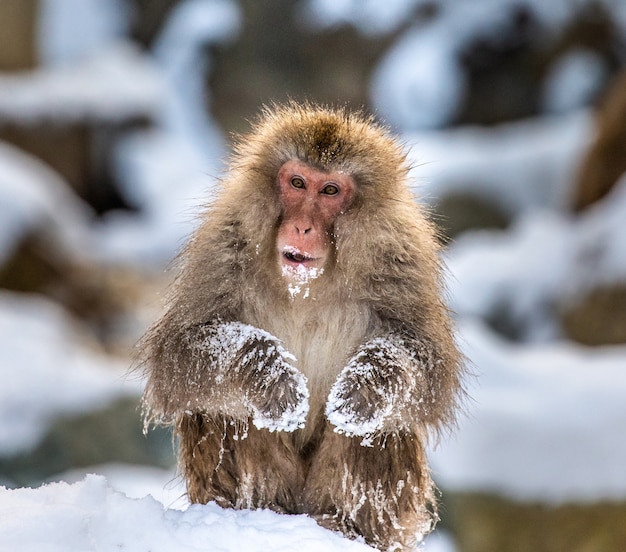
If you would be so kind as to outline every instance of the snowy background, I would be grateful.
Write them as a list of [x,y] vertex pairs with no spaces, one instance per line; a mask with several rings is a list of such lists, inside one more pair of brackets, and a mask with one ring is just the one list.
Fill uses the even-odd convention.
[[[221,127],[211,109],[211,88],[205,85],[214,61],[211,50],[238,41],[245,16],[241,4],[227,0],[187,0],[176,3],[148,49],[130,40],[131,3],[120,0],[40,0],[35,34],[40,63],[28,71],[0,73],[0,121],[23,126],[87,121],[96,127],[143,116],[152,122],[121,133],[110,153],[110,166],[125,202],[135,208],[96,212],[55,169],[8,141],[0,141],[0,268],[35,235],[72,269],[72,289],[82,289],[94,279],[122,305],[100,325],[77,313],[61,292],[29,293],[0,288],[0,486],[0,550],[209,550],[214,551],[367,550],[365,545],[325,531],[307,517],[221,510],[214,505],[190,506],[167,452],[160,468],[123,457],[90,466],[87,460],[59,462],[60,473],[23,471],[33,451],[50,442],[51,429],[126,401],[136,404],[142,385],[129,371],[134,341],[158,311],[162,291],[170,275],[165,269],[194,226],[194,216],[220,172],[230,129]],[[431,451],[433,474],[444,495],[479,493],[501,497],[517,504],[626,504],[626,344],[617,343],[591,347],[574,341],[564,328],[561,312],[594,288],[626,285],[626,176],[606,196],[577,215],[569,207],[578,168],[596,133],[592,99],[607,85],[610,69],[600,55],[584,48],[567,52],[547,71],[534,115],[489,126],[455,124],[469,84],[457,55],[471,38],[506,31],[511,10],[524,5],[546,29],[566,25],[581,2],[484,0],[473,2],[402,0],[387,1],[313,0],[298,2],[294,19],[320,32],[347,24],[367,37],[395,36],[371,73],[367,94],[371,107],[397,130],[410,149],[416,196],[436,210],[445,198],[467,196],[494,209],[507,224],[461,232],[447,246],[449,301],[457,316],[460,343],[471,363],[470,398],[457,430]],[[462,552],[464,541],[444,512],[444,524],[424,544],[428,552]],[[621,35],[626,37],[626,4],[607,0],[601,2]],[[430,23],[407,25],[410,15],[436,5],[440,11]],[[105,429],[86,431],[92,441],[104,440]],[[161,450],[170,448],[169,437],[161,436]]]

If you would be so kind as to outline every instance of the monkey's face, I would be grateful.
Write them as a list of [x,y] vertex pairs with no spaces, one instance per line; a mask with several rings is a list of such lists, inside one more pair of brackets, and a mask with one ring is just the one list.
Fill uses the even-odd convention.
[[278,183],[282,214],[282,220],[277,237],[277,251],[282,274],[289,280],[303,281],[319,276],[326,265],[330,256],[332,231],[337,217],[348,209],[354,199],[356,188],[353,178],[345,173],[321,171],[299,160],[290,160],[283,164],[278,173]]

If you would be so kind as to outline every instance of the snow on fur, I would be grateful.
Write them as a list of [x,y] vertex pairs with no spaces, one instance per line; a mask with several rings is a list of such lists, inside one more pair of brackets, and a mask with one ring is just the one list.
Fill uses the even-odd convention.
[[[252,422],[258,429],[265,428],[271,431],[293,431],[303,426],[309,409],[308,399],[309,395],[306,377],[289,363],[297,361],[295,357],[285,349],[277,338],[265,331],[250,325],[238,322],[229,322],[216,325],[213,333],[209,340],[209,345],[218,357],[218,366],[222,368],[232,366],[233,360],[247,343],[254,341],[270,343],[269,347],[261,353],[270,359],[276,353],[276,360],[268,365],[263,364],[263,371],[258,366],[259,375],[267,381],[261,384],[269,388],[282,374],[287,373],[296,383],[296,393],[300,400],[297,404],[287,409],[278,420],[267,416],[253,405],[248,405],[252,412]],[[242,358],[243,365],[247,364],[248,359],[245,354]],[[221,374],[217,377],[223,378],[225,374]]]
[[[364,438],[361,444],[365,446],[371,446],[373,437],[382,430],[384,425],[398,410],[400,406],[408,404],[414,389],[414,385],[406,386],[392,375],[380,373],[395,370],[408,361],[417,362],[415,355],[406,348],[402,339],[398,336],[390,335],[372,339],[351,358],[330,391],[326,407],[326,416],[335,427],[335,431],[350,436],[360,436]],[[359,389],[361,385],[371,385],[378,406],[370,418],[363,418],[348,398],[355,384]],[[391,385],[375,384],[374,379],[385,380]],[[380,358],[380,363],[375,361]]]

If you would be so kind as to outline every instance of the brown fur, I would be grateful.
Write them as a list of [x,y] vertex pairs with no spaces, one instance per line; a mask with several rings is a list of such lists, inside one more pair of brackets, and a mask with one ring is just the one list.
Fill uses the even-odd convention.
[[[173,287],[166,312],[142,340],[142,351],[148,379],[144,398],[150,420],[174,425],[180,440],[179,459],[191,501],[203,503],[212,500],[226,507],[270,508],[285,513],[309,513],[323,525],[352,537],[362,535],[369,544],[385,549],[406,550],[415,540],[415,532],[426,532],[436,519],[436,506],[424,450],[428,435],[453,423],[461,388],[462,359],[455,344],[448,313],[442,301],[441,269],[434,232],[407,187],[408,168],[404,151],[385,129],[360,114],[308,105],[288,105],[267,110],[249,136],[240,139],[218,196],[208,208],[202,224],[182,254],[180,275]],[[291,297],[278,267],[274,246],[281,215],[275,176],[283,163],[297,158],[321,170],[344,171],[353,176],[358,187],[351,207],[336,219],[332,237],[334,257],[322,276],[310,282],[310,294]],[[289,390],[293,376],[286,372],[277,380],[268,370],[264,384],[250,391],[252,367],[241,366],[241,360],[225,360],[207,344],[216,324],[236,320],[262,329],[277,337],[284,348],[297,358],[293,366],[307,378],[310,408],[305,426],[291,433],[256,428],[250,421],[249,403],[275,415],[298,399]],[[376,390],[385,388],[405,390],[382,427],[366,438],[336,434],[324,414],[327,397],[337,378],[346,383],[345,397],[366,419],[384,405]],[[358,352],[373,365],[372,382],[362,385],[359,393],[348,392],[355,373],[339,374]],[[370,340],[391,335],[394,362],[384,360]],[[274,394],[262,405],[259,388]],[[281,393],[269,390],[279,385]]]

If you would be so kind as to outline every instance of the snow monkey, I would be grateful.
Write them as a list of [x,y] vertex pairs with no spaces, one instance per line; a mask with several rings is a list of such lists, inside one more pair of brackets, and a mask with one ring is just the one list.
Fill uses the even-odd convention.
[[408,169],[405,151],[386,128],[362,113],[313,105],[291,103],[266,109],[249,134],[238,141],[226,173],[195,234],[181,254],[181,271],[174,282],[164,314],[145,335],[139,348],[147,379],[144,400],[147,423],[172,424],[177,437],[180,468],[191,503],[215,502],[227,508],[268,508],[277,512],[308,514],[324,526],[383,550],[409,550],[437,521],[435,489],[429,473],[425,451],[426,440],[452,424],[462,391],[463,360],[455,344],[449,314],[442,299],[441,267],[433,229],[407,187]]

